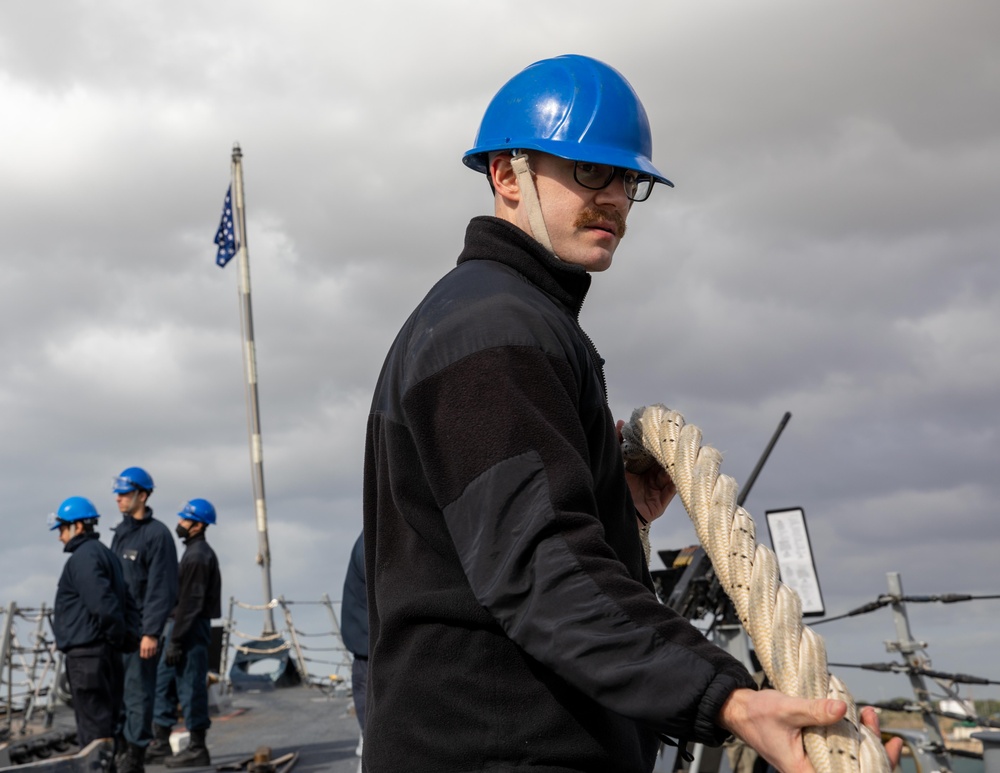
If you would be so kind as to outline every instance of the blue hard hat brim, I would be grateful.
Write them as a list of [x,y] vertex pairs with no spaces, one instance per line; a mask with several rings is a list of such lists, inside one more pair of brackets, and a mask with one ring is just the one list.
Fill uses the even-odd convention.
[[178,518],[182,520],[189,520],[193,522],[199,522],[208,525],[214,525],[216,521],[210,520],[206,517],[196,514],[182,512],[177,514]]
[[82,518],[69,521],[70,520],[57,519],[53,525],[49,527],[49,531],[53,531],[59,529],[61,525],[71,526],[76,523],[85,523],[89,521],[96,525],[99,517]]

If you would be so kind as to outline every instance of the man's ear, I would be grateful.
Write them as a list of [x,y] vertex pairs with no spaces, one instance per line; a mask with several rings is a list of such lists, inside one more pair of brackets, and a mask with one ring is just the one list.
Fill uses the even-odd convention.
[[488,171],[496,194],[509,203],[520,202],[520,192],[517,177],[511,165],[511,155],[507,153],[500,153],[493,157],[490,162]]

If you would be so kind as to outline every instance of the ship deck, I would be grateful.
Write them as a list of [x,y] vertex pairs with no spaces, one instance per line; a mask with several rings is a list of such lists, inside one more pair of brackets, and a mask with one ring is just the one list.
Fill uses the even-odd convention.
[[[299,686],[258,691],[240,691],[222,699],[219,713],[212,716],[212,726],[206,737],[213,764],[201,770],[213,771],[220,765],[240,762],[251,757],[259,747],[270,747],[272,760],[295,751],[299,755],[292,769],[293,773],[357,773],[360,759],[355,752],[360,734],[351,698],[343,692],[333,692],[313,687]],[[147,765],[148,770],[165,771],[169,769],[161,765]],[[195,772],[199,768],[186,768]]]
[[[359,730],[351,699],[346,691],[304,686],[237,691],[227,696],[212,695],[212,725],[206,736],[213,764],[199,768],[183,768],[189,772],[247,769],[247,763],[262,746],[270,749],[269,759],[276,762],[282,755],[298,754],[291,768],[276,764],[276,773],[355,773],[360,770],[360,759],[356,754]],[[86,753],[73,744],[39,754],[19,765],[10,758],[8,744],[0,743],[0,769],[12,771],[21,769],[35,773],[91,770]],[[71,708],[57,704],[50,727],[42,727],[42,715],[7,740],[16,745],[31,744],[40,738],[63,737],[76,730]],[[178,726],[174,733],[175,748],[183,748],[187,743],[183,726]],[[162,764],[145,765],[151,773],[164,773],[170,769]]]

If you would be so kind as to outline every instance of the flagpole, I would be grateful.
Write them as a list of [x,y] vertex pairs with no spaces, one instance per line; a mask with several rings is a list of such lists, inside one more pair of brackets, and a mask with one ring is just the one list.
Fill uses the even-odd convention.
[[[264,600],[268,606],[273,599],[270,570],[270,555],[267,522],[258,398],[255,348],[253,328],[242,169],[242,153],[238,143],[234,143],[232,154],[232,185],[235,198],[234,210],[239,236],[238,254],[240,275],[240,285],[239,289],[242,333],[244,338],[243,358],[246,376],[247,411],[252,477],[258,539],[258,553],[255,559],[262,569]],[[273,634],[275,630],[273,609],[269,606],[265,609],[264,634]]]

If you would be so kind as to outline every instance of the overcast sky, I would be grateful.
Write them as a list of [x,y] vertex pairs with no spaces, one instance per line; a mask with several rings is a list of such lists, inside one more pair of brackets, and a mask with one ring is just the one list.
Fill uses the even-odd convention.
[[[225,595],[260,602],[237,297],[238,267],[216,268],[213,239],[229,177],[233,141],[243,147],[265,472],[275,592],[291,599],[339,598],[349,549],[361,527],[362,453],[370,396],[385,352],[399,326],[435,279],[454,265],[469,217],[491,211],[487,183],[460,163],[489,99],[508,78],[537,59],[564,53],[590,54],[620,69],[640,94],[654,129],[654,163],[677,184],[636,207],[611,271],[596,277],[581,320],[607,361],[611,407],[624,419],[637,406],[660,401],[680,411],[725,455],[723,471],[745,481],[785,410],[794,414],[746,503],[766,543],[765,510],[804,507],[828,613],[842,613],[886,592],[886,571],[899,571],[907,593],[999,593],[1000,269],[1000,6],[994,0],[934,1],[653,0],[632,3],[447,1],[351,3],[161,0],[6,0],[0,4],[0,356],[1,477],[0,603],[51,601],[64,556],[44,520],[67,495],[87,495],[101,510],[103,537],[118,519],[110,483],[125,466],[143,465],[158,484],[150,505],[172,527],[185,499],[206,496],[220,512],[209,537],[223,561]],[[1000,679],[1000,600],[910,609],[915,638],[930,642],[934,666]],[[820,627],[833,662],[882,662],[893,621],[883,612]],[[906,679],[839,670],[857,695],[874,699],[910,694]],[[696,540],[679,502],[654,526],[654,548],[682,547]]]

